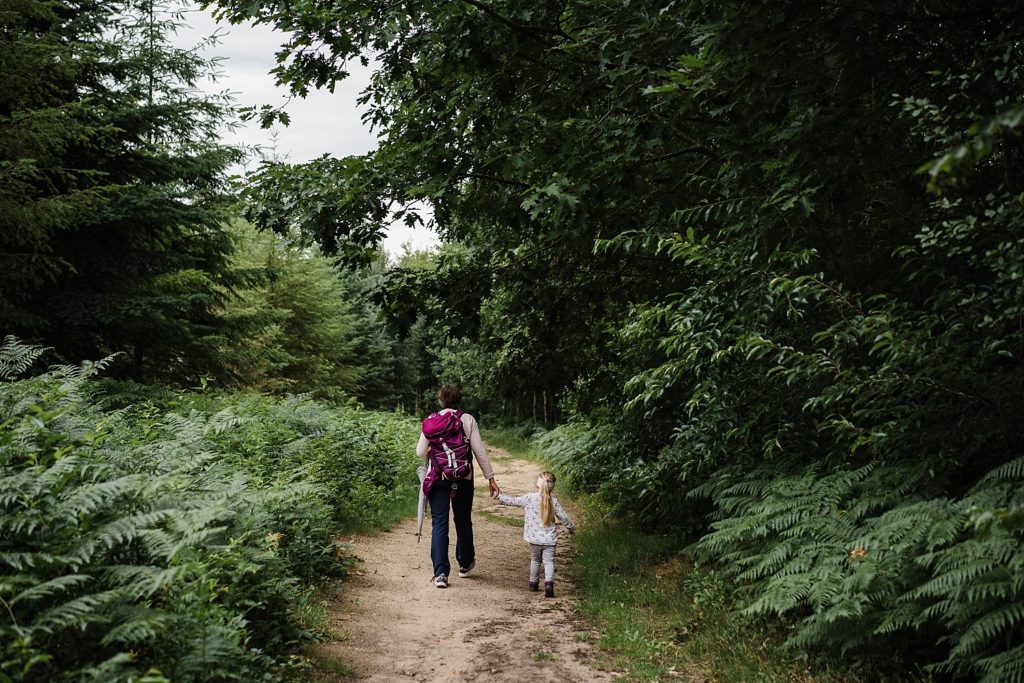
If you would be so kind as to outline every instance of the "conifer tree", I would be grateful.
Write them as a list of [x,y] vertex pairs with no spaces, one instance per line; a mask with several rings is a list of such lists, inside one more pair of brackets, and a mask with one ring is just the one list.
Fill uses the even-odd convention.
[[401,404],[396,342],[385,318],[372,296],[383,266],[379,263],[361,268],[343,268],[314,248],[302,248],[290,237],[258,232],[245,221],[233,221],[230,228],[237,248],[231,264],[234,271],[247,274],[250,280],[226,305],[222,314],[228,335],[219,354],[224,366],[223,382],[273,392],[311,393],[321,397],[343,398],[354,397],[369,405],[391,407]]
[[216,141],[229,116],[229,102],[197,92],[197,84],[215,65],[195,51],[171,47],[170,38],[181,18],[172,5],[149,0],[115,2],[18,0],[0,12],[0,60],[4,65],[0,83],[0,328],[47,344],[64,358],[96,357],[125,350],[131,363],[121,362],[122,370],[138,378],[193,375],[209,368],[220,330],[216,311],[234,283],[227,264],[232,245],[221,224],[225,214],[225,170],[240,157],[239,151]]

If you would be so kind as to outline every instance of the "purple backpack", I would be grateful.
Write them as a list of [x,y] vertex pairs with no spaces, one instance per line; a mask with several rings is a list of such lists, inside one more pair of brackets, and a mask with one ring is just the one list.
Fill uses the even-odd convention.
[[423,484],[423,492],[429,496],[434,483],[439,480],[452,481],[451,497],[454,497],[459,481],[470,476],[472,472],[472,450],[461,420],[463,412],[457,411],[433,413],[422,422],[422,430],[429,443],[428,456],[429,469]]

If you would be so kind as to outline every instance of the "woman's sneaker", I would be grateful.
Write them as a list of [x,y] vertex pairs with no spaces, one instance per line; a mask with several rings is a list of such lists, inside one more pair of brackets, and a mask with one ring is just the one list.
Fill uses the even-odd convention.
[[458,575],[461,579],[467,577],[475,566],[475,560],[464,567],[460,566],[458,569]]
[[434,585],[438,588],[448,588],[448,583],[447,576],[443,574],[439,574],[436,578],[435,576]]

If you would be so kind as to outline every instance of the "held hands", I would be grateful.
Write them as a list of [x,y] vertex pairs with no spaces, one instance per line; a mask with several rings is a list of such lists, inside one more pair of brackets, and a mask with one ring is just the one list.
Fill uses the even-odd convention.
[[489,493],[492,498],[496,498],[501,492],[500,488],[496,482],[496,480],[492,477],[488,482]]

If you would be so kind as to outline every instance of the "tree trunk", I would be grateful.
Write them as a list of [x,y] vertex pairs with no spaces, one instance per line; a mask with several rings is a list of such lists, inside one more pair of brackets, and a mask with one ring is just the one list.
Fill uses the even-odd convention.
[[144,352],[141,343],[137,342],[135,343],[133,351],[133,368],[134,380],[139,383],[144,383]]

